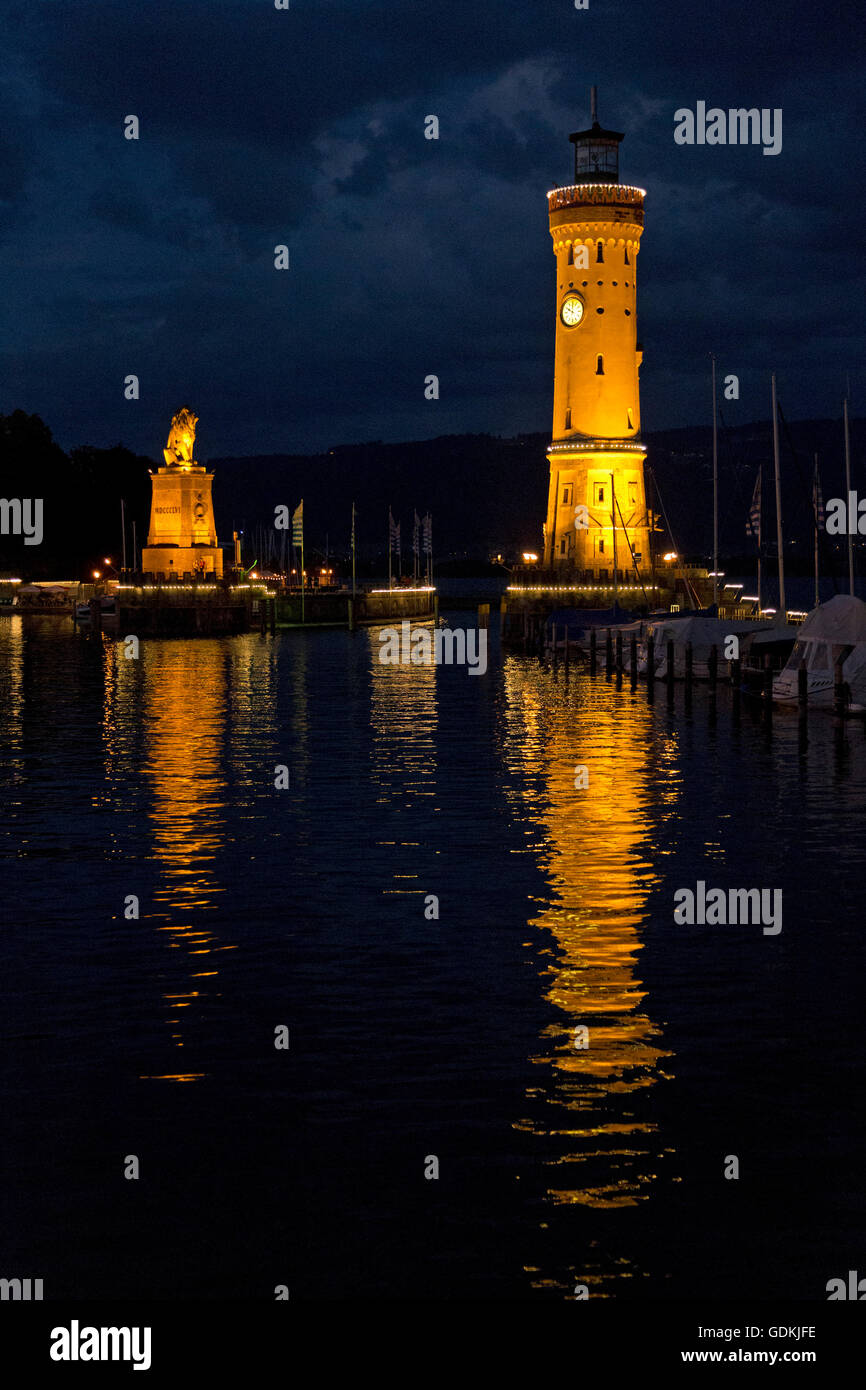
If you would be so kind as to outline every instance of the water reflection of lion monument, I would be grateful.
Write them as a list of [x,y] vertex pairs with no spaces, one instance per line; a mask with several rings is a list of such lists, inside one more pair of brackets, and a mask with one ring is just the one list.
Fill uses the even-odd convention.
[[170,432],[167,444],[164,450],[166,465],[192,465],[196,426],[198,418],[185,406],[172,419]]

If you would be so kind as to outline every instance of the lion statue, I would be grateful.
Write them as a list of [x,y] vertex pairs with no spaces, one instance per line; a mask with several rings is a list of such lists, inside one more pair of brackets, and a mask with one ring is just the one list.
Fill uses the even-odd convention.
[[172,419],[170,433],[164,453],[166,465],[192,465],[196,428],[198,418],[185,406]]

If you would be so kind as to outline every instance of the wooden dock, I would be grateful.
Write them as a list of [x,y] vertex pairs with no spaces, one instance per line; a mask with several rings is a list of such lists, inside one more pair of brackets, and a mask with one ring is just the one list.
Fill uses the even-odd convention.
[[[645,669],[641,672],[638,651],[638,635],[634,629],[624,635],[622,627],[591,628],[587,650],[570,640],[567,627],[563,641],[559,643],[554,623],[549,644],[545,642],[544,626],[532,628],[533,641],[524,648],[552,670],[555,677],[561,669],[567,681],[572,669],[580,664],[592,676],[602,675],[622,685],[627,677],[633,689],[642,679],[651,694],[656,684],[665,686],[671,700],[678,681],[688,692],[697,682],[708,688],[711,694],[721,685],[729,686],[737,697],[741,695],[761,702],[768,718],[775,704],[780,708],[793,708],[790,702],[773,701],[773,680],[781,667],[767,654],[760,663],[745,663],[739,658],[724,661],[718,645],[710,646],[706,679],[696,678],[693,648],[690,642],[684,643],[684,668],[682,676],[676,674],[676,644],[669,638],[665,644],[663,673],[659,676],[653,635],[647,635]],[[832,712],[838,719],[857,715],[850,710],[851,694],[843,675],[842,661],[838,660],[835,667]],[[801,660],[798,670],[797,712],[804,719],[811,708],[808,696],[808,674],[805,662]]]

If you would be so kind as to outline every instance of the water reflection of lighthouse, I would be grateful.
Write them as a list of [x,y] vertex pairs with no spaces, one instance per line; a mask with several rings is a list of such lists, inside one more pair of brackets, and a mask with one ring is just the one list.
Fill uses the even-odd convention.
[[[584,1250],[572,1249],[573,1263],[546,1266],[543,1256],[526,1267],[534,1287],[565,1287],[572,1278],[583,1279],[592,1293],[623,1294],[645,1271],[629,1251],[606,1247],[606,1213],[649,1201],[664,1153],[648,1094],[663,1076],[660,1031],[646,1010],[639,970],[648,895],[656,880],[648,851],[647,788],[652,742],[651,713],[643,701],[630,702],[626,717],[605,685],[581,685],[577,693],[551,690],[549,679],[514,659],[506,667],[506,762],[521,786],[518,813],[528,821],[550,892],[529,924],[551,1014],[534,1057],[539,1081],[527,1092],[526,1111],[515,1127],[535,1136],[543,1147],[543,1189],[539,1195],[545,1230],[558,1224],[552,1206],[591,1209],[580,1229],[593,1234]],[[589,787],[575,788],[575,766],[588,767]]]

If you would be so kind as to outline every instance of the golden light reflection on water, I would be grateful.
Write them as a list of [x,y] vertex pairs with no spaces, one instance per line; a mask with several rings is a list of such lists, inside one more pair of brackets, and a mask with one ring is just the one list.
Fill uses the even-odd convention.
[[[370,646],[370,729],[372,740],[371,777],[378,805],[407,806],[420,798],[429,812],[436,808],[428,804],[436,795],[437,756],[436,739],[438,725],[437,676],[435,666],[380,663],[380,628],[371,628],[368,635]],[[417,842],[379,840],[379,844],[392,845],[396,852],[391,887],[384,890],[384,895],[422,895],[427,891],[415,869]]]
[[7,775],[13,782],[17,782],[23,771],[22,757],[24,702],[24,622],[21,616],[3,614],[0,629],[0,734],[5,752]]
[[437,766],[435,740],[438,723],[436,669],[434,665],[384,664],[378,659],[381,648],[378,627],[369,630],[371,694],[370,701],[370,722],[373,742],[372,773],[374,784],[380,788],[379,800],[386,801],[393,794],[409,796],[428,796],[434,793],[433,780]]
[[[531,1059],[539,1071],[539,1083],[527,1095],[527,1113],[515,1127],[545,1140],[548,1203],[608,1210],[633,1206],[651,1199],[665,1143],[647,1114],[646,1093],[665,1077],[661,1030],[647,1012],[639,965],[648,896],[655,882],[647,814],[650,761],[653,756],[652,716],[645,701],[635,699],[625,711],[607,687],[582,685],[579,698],[528,662],[510,658],[505,667],[506,719],[505,761],[520,777],[518,814],[525,819],[549,886],[549,895],[528,924],[536,932],[531,942],[552,1016]],[[596,1293],[643,1272],[609,1254],[604,1273],[592,1274],[593,1261],[575,1268]],[[561,1281],[529,1267],[534,1287],[561,1286]],[[588,767],[589,787],[575,788],[575,766]]]
[[[144,727],[142,774],[152,791],[146,817],[151,853],[159,871],[150,904],[141,904],[141,919],[154,921],[170,950],[186,954],[189,988],[177,988],[177,972],[172,968],[164,993],[165,1021],[173,1047],[183,1049],[185,1011],[194,1010],[197,1020],[207,999],[217,996],[218,969],[201,969],[213,957],[237,947],[219,940],[206,918],[225,890],[215,874],[215,863],[223,841],[226,794],[224,763],[228,703],[235,683],[226,666],[225,655],[214,642],[151,642],[141,661],[124,661],[120,648],[114,648],[117,681],[114,701],[107,682],[106,719],[114,722],[114,704],[134,706]],[[201,1079],[206,1073],[180,1070],[144,1078],[184,1083]],[[116,722],[127,729],[136,726],[129,707]]]

